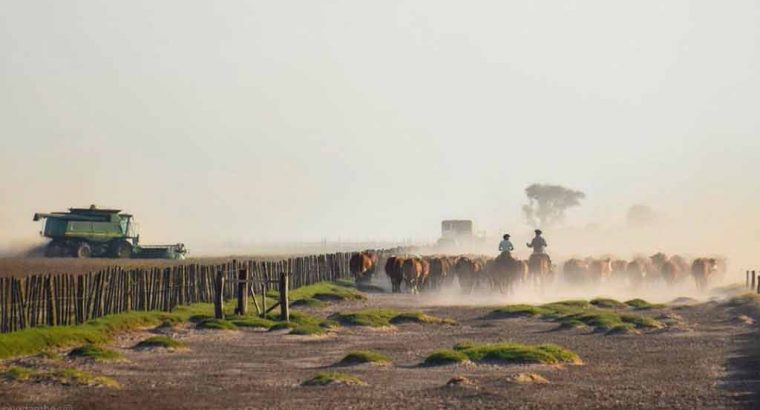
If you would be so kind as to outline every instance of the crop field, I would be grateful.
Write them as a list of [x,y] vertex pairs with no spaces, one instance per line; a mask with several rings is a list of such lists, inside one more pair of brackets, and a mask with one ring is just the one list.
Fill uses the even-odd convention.
[[[32,328],[0,335],[0,403],[12,406],[71,406],[75,408],[372,408],[379,404],[389,408],[745,408],[756,406],[758,377],[757,320],[760,310],[760,298],[741,285],[710,289],[697,297],[678,297],[650,291],[640,290],[637,298],[615,298],[611,287],[588,287],[572,290],[556,285],[535,292],[533,283],[517,284],[508,292],[493,289],[485,279],[466,294],[456,281],[435,289],[423,287],[415,295],[405,286],[396,294],[381,267],[355,284],[350,272],[342,271],[344,279],[301,286],[290,290],[290,322],[280,321],[278,310],[257,318],[252,300],[245,316],[233,313],[234,300],[226,301],[224,319],[215,319],[212,303],[181,304],[168,311],[133,311],[107,315],[81,325]],[[103,262],[70,260],[21,261],[34,269],[53,266],[70,273],[73,267],[84,271]],[[266,292],[269,306],[277,298],[277,288]]]

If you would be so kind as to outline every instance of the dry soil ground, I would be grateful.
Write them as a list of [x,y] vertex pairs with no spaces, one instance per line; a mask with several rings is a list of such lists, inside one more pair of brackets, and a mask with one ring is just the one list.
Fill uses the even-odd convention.
[[[640,335],[606,336],[583,329],[555,330],[558,324],[530,318],[483,320],[489,307],[424,306],[420,309],[435,316],[457,319],[459,326],[406,324],[388,329],[343,327],[325,336],[295,336],[278,332],[193,330],[186,326],[172,331],[174,337],[188,344],[189,352],[139,351],[130,348],[151,331],[123,336],[111,345],[128,357],[128,363],[74,363],[78,367],[115,378],[123,387],[118,389],[7,382],[0,383],[0,406],[70,406],[75,409],[232,408],[647,408],[751,408],[757,404],[746,392],[758,387],[739,368],[749,363],[743,356],[757,338],[753,327],[736,319],[737,314],[719,303],[707,303],[663,310],[682,316],[685,327]],[[437,348],[446,348],[465,340],[537,343],[554,342],[577,352],[585,363],[579,366],[513,365],[451,365],[436,367],[419,366],[426,356]],[[419,308],[418,297],[375,293],[366,301],[336,303],[310,312],[325,317],[331,312],[371,307]],[[364,386],[302,387],[300,383],[323,370],[336,370],[356,375],[368,383]],[[372,350],[391,356],[394,364],[386,366],[366,365],[336,368],[332,365],[352,350]],[[549,380],[548,384],[510,384],[508,376],[523,372],[537,373]],[[475,383],[469,386],[445,387],[452,376],[465,376]],[[646,314],[661,315],[661,309]]]

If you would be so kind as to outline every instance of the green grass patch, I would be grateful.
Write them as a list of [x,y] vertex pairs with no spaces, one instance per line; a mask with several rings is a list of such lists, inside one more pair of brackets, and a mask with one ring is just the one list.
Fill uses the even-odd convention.
[[237,327],[242,328],[258,328],[269,329],[277,323],[268,319],[257,317],[243,317],[238,319],[231,319],[230,322]]
[[310,379],[303,382],[302,386],[323,386],[333,384],[360,385],[366,384],[362,380],[355,376],[349,374],[337,372],[320,372]]
[[478,362],[512,363],[527,364],[534,363],[545,364],[560,364],[565,363],[574,364],[578,364],[582,363],[580,357],[575,353],[556,344],[551,344],[531,345],[518,343],[505,342],[501,343],[475,344],[468,347],[454,351],[466,355],[471,361]]
[[225,330],[233,330],[238,329],[236,325],[229,321],[221,319],[209,318],[211,319],[205,319],[197,323],[196,328],[199,329]]
[[33,376],[34,372],[30,369],[22,367],[15,366],[11,366],[0,373],[3,379],[10,381],[24,381],[29,380]]
[[32,328],[10,333],[0,334],[0,359],[35,354],[48,349],[63,348],[87,343],[100,344],[108,342],[117,334],[129,331],[158,325],[167,320],[186,321],[193,315],[208,314],[213,311],[213,304],[197,304],[177,307],[173,312],[139,312],[135,311],[107,316],[93,320],[81,325]]
[[440,318],[428,315],[422,312],[417,311],[413,312],[407,312],[401,313],[391,318],[389,322],[394,325],[398,324],[407,323],[436,324],[455,325],[459,324],[455,320],[444,318]]
[[[318,283],[294,289],[289,291],[289,298],[292,303],[296,305],[308,305],[319,306],[325,302],[352,300],[365,300],[366,296],[359,292],[353,284],[345,281],[332,282],[324,281]],[[269,291],[266,295],[275,299],[279,298],[279,293],[276,291]]]
[[13,381],[18,381],[53,382],[65,385],[98,386],[114,388],[119,388],[120,384],[111,378],[103,376],[97,376],[84,371],[70,368],[63,368],[48,370],[36,370],[17,366],[13,366],[0,372],[0,377],[6,380]]
[[41,352],[37,354],[37,357],[44,359],[57,361],[62,359],[63,357],[60,353],[53,351],[47,350]]
[[467,355],[460,350],[440,349],[435,351],[431,354],[424,360],[423,365],[428,366],[435,366],[453,364],[464,362],[470,359]]
[[304,306],[302,307],[321,308],[330,305],[326,302],[313,298],[305,298],[296,300],[291,303],[291,307],[299,307]]
[[[638,329],[652,329],[665,327],[662,323],[650,317],[621,312],[616,310],[619,306],[614,302],[621,303],[610,299],[595,299],[591,303],[584,301],[567,301],[545,304],[540,306],[522,305],[510,305],[498,308],[492,311],[483,318],[488,319],[496,319],[523,316],[539,317],[544,320],[560,322],[559,329],[576,328],[586,326],[594,327],[596,331],[606,331],[628,323],[633,325]],[[601,306],[615,306],[615,309],[602,308]]]
[[625,308],[629,306],[617,300],[609,298],[595,298],[590,301],[591,305],[601,308],[608,308],[612,309],[621,308]]
[[329,319],[337,322],[342,325],[353,326],[380,327],[386,327],[395,324],[409,323],[411,322],[427,324],[446,324],[453,325],[457,323],[450,319],[443,319],[428,315],[421,312],[401,312],[391,309],[366,309],[353,312],[338,312],[330,316]]
[[653,304],[637,297],[636,299],[632,299],[625,302],[625,304],[637,310],[661,309],[666,306],[662,304]]
[[490,312],[485,318],[488,319],[493,319],[510,318],[524,316],[540,316],[549,312],[549,310],[536,306],[524,304],[517,304],[513,305],[510,305],[498,308]]
[[122,360],[123,356],[119,353],[115,351],[91,344],[86,344],[70,351],[68,355],[70,357],[75,357],[88,358],[97,361],[113,361]]
[[187,346],[185,344],[172,338],[168,336],[153,336],[139,342],[135,347],[138,348],[151,348],[156,347],[160,348],[177,349],[184,348]]
[[354,351],[347,354],[337,365],[346,366],[362,364],[368,363],[383,364],[388,364],[392,362],[391,358],[385,355],[376,352],[368,351]]

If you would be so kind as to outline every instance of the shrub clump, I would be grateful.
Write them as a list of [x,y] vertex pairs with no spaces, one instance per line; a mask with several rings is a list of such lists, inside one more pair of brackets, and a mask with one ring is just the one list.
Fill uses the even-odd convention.
[[310,379],[303,382],[302,386],[322,386],[334,384],[353,385],[366,385],[366,383],[357,377],[349,374],[337,372],[320,372]]
[[221,319],[210,318],[208,319],[204,319],[197,323],[196,328],[199,329],[227,330],[233,330],[238,329],[236,325],[229,321]]
[[23,367],[13,366],[1,372],[0,377],[10,381],[20,381],[52,382],[64,385],[99,386],[113,388],[119,388],[120,384],[110,377],[101,376],[97,376],[87,372],[75,369],[67,368],[63,368],[48,370],[35,370]]
[[138,348],[158,348],[175,349],[179,349],[186,348],[185,344],[172,338],[168,336],[153,336],[139,342],[135,347]]
[[608,308],[612,309],[619,308],[625,308],[629,306],[624,303],[614,299],[608,298],[595,298],[590,301],[591,305],[601,308]]
[[68,357],[79,357],[91,359],[97,361],[114,361],[123,360],[123,356],[119,353],[102,347],[90,344],[89,344],[75,348],[69,352]]
[[625,302],[625,304],[637,310],[641,310],[658,309],[665,307],[661,304],[653,304],[645,300],[638,298],[632,299]]
[[424,366],[435,366],[453,364],[465,362],[469,360],[469,357],[463,352],[456,350],[444,349],[440,349],[435,351],[426,358],[423,363]]
[[353,365],[369,363],[380,364],[388,364],[392,362],[391,358],[385,355],[378,353],[370,351],[354,351],[347,354],[337,365],[342,366],[349,366]]
[[552,303],[539,306],[523,305],[511,305],[499,308],[489,313],[485,318],[507,318],[517,316],[538,316],[545,320],[560,322],[560,329],[576,328],[586,326],[592,327],[597,331],[606,331],[625,324],[632,324],[638,329],[655,329],[665,327],[661,322],[649,317],[627,313],[622,313],[616,310],[600,308],[602,305],[611,306],[618,302],[611,299],[596,299],[591,303],[584,301],[568,301]]
[[408,323],[412,322],[426,324],[441,324],[454,325],[457,323],[450,319],[439,318],[425,314],[421,312],[400,312],[390,309],[366,309],[347,313],[339,312],[332,315],[328,319],[344,325],[355,326],[378,327],[385,327],[397,324]]
[[532,345],[508,342],[497,343],[477,344],[455,350],[464,354],[472,361],[479,362],[513,363],[528,364],[534,363],[541,364],[581,364],[582,362],[579,356],[575,353],[556,344],[550,344]]

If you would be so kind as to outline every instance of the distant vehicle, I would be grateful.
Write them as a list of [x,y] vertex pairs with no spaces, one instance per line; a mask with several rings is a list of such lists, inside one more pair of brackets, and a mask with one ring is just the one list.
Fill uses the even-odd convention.
[[181,243],[170,245],[140,245],[139,238],[132,215],[123,213],[119,210],[113,209],[100,209],[93,205],[88,208],[70,208],[68,212],[34,213],[34,221],[44,220],[42,235],[52,240],[45,249],[45,257],[75,257],[82,258],[95,257],[184,259],[187,252],[185,246]]

